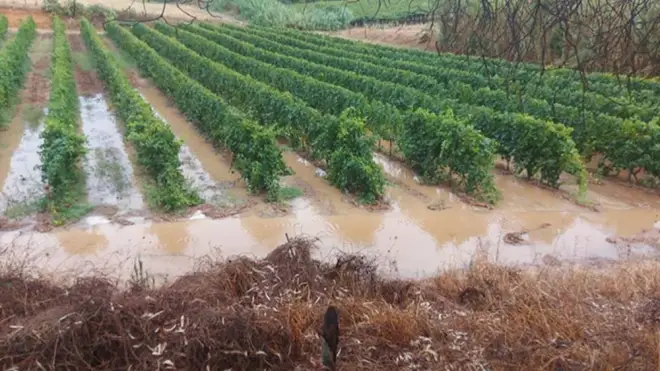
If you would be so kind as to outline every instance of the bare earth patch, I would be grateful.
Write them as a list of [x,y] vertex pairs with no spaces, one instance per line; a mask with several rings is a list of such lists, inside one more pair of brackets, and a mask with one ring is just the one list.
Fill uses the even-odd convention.
[[430,39],[425,36],[430,25],[422,24],[415,25],[405,25],[397,27],[389,27],[385,28],[379,27],[361,27],[351,28],[334,32],[327,32],[328,35],[374,43],[387,45],[421,49],[431,51],[436,50],[434,37]]
[[[102,82],[96,76],[96,72],[89,66],[82,66],[79,60],[75,62],[75,76],[78,94],[85,96],[88,96],[103,92],[104,88]],[[87,49],[80,35],[69,35],[68,39],[70,43],[72,52],[75,56],[79,56],[82,58],[91,58],[87,52]]]
[[16,3],[6,0],[0,0],[0,12],[8,18],[8,27],[13,28],[18,28],[22,20],[30,16],[32,17],[36,24],[38,29],[52,29],[52,20],[49,14],[39,9],[39,6],[32,4],[26,5],[22,3]]

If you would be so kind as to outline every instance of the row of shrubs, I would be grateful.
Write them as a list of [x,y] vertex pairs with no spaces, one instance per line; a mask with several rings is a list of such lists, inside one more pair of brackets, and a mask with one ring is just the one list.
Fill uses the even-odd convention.
[[[27,62],[29,58],[28,53],[30,47],[36,36],[36,25],[32,17],[28,17],[20,26],[16,35],[5,43],[0,51],[0,124],[6,124],[10,119],[10,107],[17,96],[17,94],[23,84],[29,66]],[[6,32],[7,21],[6,18],[0,15],[0,38],[4,35],[2,31],[3,26]]]
[[[481,105],[495,104],[494,108],[528,113],[570,126],[576,119],[563,113],[585,109],[594,113],[601,113],[622,118],[630,118],[637,117],[646,122],[660,113],[660,106],[626,101],[628,97],[616,96],[607,96],[577,88],[567,88],[564,78],[550,74],[528,83],[522,83],[511,78],[493,73],[485,74],[483,61],[468,63],[463,59],[453,56],[434,56],[431,60],[413,55],[405,59],[371,53],[372,47],[364,44],[347,44],[336,42],[337,38],[315,38],[304,33],[270,29],[250,28],[255,34],[299,48],[318,52],[336,57],[358,60],[392,68],[399,72],[419,77],[453,90],[466,91],[465,84],[469,85],[469,90],[481,97]],[[238,29],[230,25],[222,27],[229,29]],[[437,85],[430,88],[439,89]],[[557,110],[564,111],[557,114]]]
[[[571,138],[571,129],[561,125],[520,114],[498,112],[487,107],[460,103],[455,100],[429,95],[416,88],[390,82],[380,78],[377,72],[382,71],[381,67],[371,65],[370,72],[363,69],[355,71],[348,69],[350,61],[337,65],[329,58],[313,63],[306,60],[310,53],[290,46],[274,42],[251,33],[251,31],[220,29],[212,25],[200,24],[209,32],[205,32],[199,27],[189,29],[228,48],[276,66],[293,70],[310,77],[362,94],[369,99],[390,105],[404,112],[411,112],[421,107],[441,117],[448,110],[453,111],[459,121],[466,122],[479,130],[485,136],[495,141],[498,153],[508,160],[512,160],[517,170],[531,176],[539,175],[544,182],[552,186],[559,186],[559,175],[564,171],[570,172],[578,176],[581,190],[584,191],[586,186],[586,175],[574,142]],[[403,127],[409,120],[389,114],[390,119],[375,123],[374,129],[387,139],[395,139],[402,131]],[[252,44],[253,48],[245,47],[246,43]]]
[[54,224],[61,224],[66,221],[69,209],[73,208],[79,203],[82,196],[81,190],[85,180],[81,165],[81,161],[86,152],[86,138],[79,133],[78,125],[79,121],[78,98],[73,72],[73,63],[70,46],[68,42],[64,23],[57,17],[53,17],[53,45],[51,67],[51,87],[48,105],[48,113],[45,120],[45,128],[42,134],[43,143],[40,148],[42,178],[48,189],[45,199],[45,208],[51,215]]
[[[416,89],[426,94],[426,100],[418,99],[421,95],[409,94],[418,100],[407,103],[437,112],[445,106],[451,106],[461,116],[471,116],[485,125],[476,125],[482,130],[490,130],[495,136],[498,125],[505,124],[519,127],[523,121],[536,124],[532,129],[558,127],[541,123],[549,121],[570,127],[574,143],[588,162],[594,154],[601,154],[602,164],[615,171],[624,169],[635,174],[643,171],[660,178],[660,149],[654,143],[660,136],[657,102],[653,105],[632,102],[624,103],[627,98],[621,95],[603,95],[574,88],[566,78],[550,74],[542,81],[534,81],[534,87],[526,87],[518,93],[499,76],[481,76],[476,68],[484,68],[482,63],[469,64],[457,57],[410,54],[405,58],[405,52],[393,52],[386,57],[381,54],[386,48],[370,45],[347,43],[337,38],[330,38],[294,31],[254,28],[238,28],[227,24],[219,28],[204,24],[207,29],[221,30],[227,34],[282,53],[289,53],[322,64],[367,75],[383,81],[396,81],[398,86]],[[591,86],[613,94],[603,81]],[[514,142],[520,145],[511,149],[529,148],[516,137]],[[460,71],[445,68],[462,64],[466,70]],[[504,130],[501,137],[512,138]],[[400,93],[399,104],[405,104]],[[537,139],[532,136],[527,136],[532,142]],[[541,143],[539,149],[547,146]]]
[[[307,40],[337,45],[341,48],[357,47],[364,50],[369,55],[393,57],[398,60],[409,60],[414,59],[433,67],[448,67],[465,70],[478,70],[489,76],[496,75],[507,76],[522,84],[552,81],[555,85],[574,90],[582,90],[583,84],[582,78],[578,70],[567,68],[553,68],[546,66],[543,73],[539,64],[521,62],[512,62],[505,59],[491,58],[485,58],[478,56],[454,55],[456,54],[430,52],[412,48],[398,48],[393,46],[379,45],[358,42],[353,40],[310,33],[303,33],[291,28],[267,28],[262,25],[251,24],[251,28],[261,29],[271,33],[283,33]],[[648,79],[637,77],[631,77],[597,72],[586,74],[585,78],[588,84],[588,90],[608,97],[615,96],[630,95],[635,101],[652,104],[657,103],[657,97],[660,92],[660,82],[656,79]]]

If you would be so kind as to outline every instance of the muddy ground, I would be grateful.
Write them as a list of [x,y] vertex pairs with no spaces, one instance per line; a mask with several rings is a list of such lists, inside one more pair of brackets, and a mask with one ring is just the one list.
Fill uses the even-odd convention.
[[[396,27],[359,27],[351,28],[334,32],[325,32],[324,34],[373,43],[408,48],[413,48],[431,51],[436,51],[436,39],[433,37],[428,37],[430,28],[430,25],[424,24],[416,25],[404,25]],[[432,33],[437,33],[437,25],[435,30],[434,28]]]
[[[127,0],[81,0],[76,3],[85,7],[99,5],[114,10],[119,18],[125,19],[153,20],[162,17],[168,21],[177,22],[181,21],[202,20],[206,22],[223,22],[242,23],[229,15],[205,10],[205,4],[172,4],[141,2],[135,2]],[[0,13],[4,14],[9,19],[9,27],[18,27],[22,18],[30,14],[37,24],[38,29],[50,29],[52,23],[50,15],[41,9],[45,3],[41,0],[28,1],[24,0],[0,0]],[[65,19],[69,30],[79,30],[76,20]],[[92,21],[102,30],[103,19],[93,19]],[[66,6],[66,1],[60,0],[61,6]]]

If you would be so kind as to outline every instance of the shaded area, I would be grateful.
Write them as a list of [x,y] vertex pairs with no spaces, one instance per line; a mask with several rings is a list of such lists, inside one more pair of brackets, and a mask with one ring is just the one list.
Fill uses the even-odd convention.
[[555,369],[599,369],[652,370],[657,365],[658,297],[658,262],[620,264],[607,271],[589,269],[524,271],[476,263],[468,270],[447,272],[425,281],[389,280],[378,275],[373,262],[362,256],[341,255],[326,264],[312,258],[314,241],[294,238],[259,261],[240,256],[223,262],[208,262],[201,271],[189,274],[162,288],[152,288],[150,274],[137,264],[129,289],[120,292],[103,277],[76,279],[62,287],[43,279],[30,279],[8,265],[0,275],[0,321],[6,324],[0,334],[1,367],[37,368],[40,364],[63,365],[82,370],[134,369],[143,370],[168,367],[173,369],[304,370],[317,369],[320,355],[319,328],[327,305],[337,306],[341,330],[338,369],[359,370],[433,369],[440,364],[452,369],[536,369],[543,364]]

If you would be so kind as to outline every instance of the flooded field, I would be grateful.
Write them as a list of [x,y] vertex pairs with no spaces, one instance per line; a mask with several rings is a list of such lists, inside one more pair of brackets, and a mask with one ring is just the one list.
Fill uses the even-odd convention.
[[[82,272],[99,269],[126,279],[134,273],[136,261],[140,260],[147,272],[162,281],[194,269],[198,257],[243,254],[263,256],[290,237],[303,234],[320,238],[320,258],[343,252],[361,251],[378,259],[384,270],[395,269],[401,276],[410,277],[432,274],[439,270],[466,265],[478,257],[505,264],[557,264],[563,261],[588,262],[657,255],[660,243],[647,240],[621,240],[660,225],[660,198],[647,192],[606,180],[600,184],[590,184],[588,198],[600,207],[600,211],[593,211],[563,197],[559,192],[544,189],[499,170],[494,177],[503,197],[493,210],[467,204],[445,187],[423,186],[411,170],[385,155],[375,152],[374,158],[388,176],[387,200],[391,206],[386,210],[369,210],[356,204],[324,179],[324,172],[283,145],[283,159],[295,174],[282,179],[285,192],[290,193],[282,205],[271,205],[248,193],[238,173],[230,169],[231,158],[208,143],[151,82],[138,76],[130,66],[125,66],[134,86],[183,143],[179,156],[184,175],[207,203],[226,213],[193,212],[163,220],[147,213],[139,176],[123,134],[122,123],[117,121],[107,103],[103,86],[93,72],[79,36],[70,34],[80,103],[81,130],[87,138],[88,153],[84,163],[88,202],[105,212],[95,213],[72,226],[42,233],[29,228],[15,228],[0,233],[0,249],[18,259],[27,259],[53,271],[76,269]],[[24,200],[37,200],[44,188],[40,180],[38,146],[48,88],[48,51],[51,46],[47,35],[41,35],[32,52],[32,69],[14,120],[0,138],[0,173],[3,195],[0,205],[7,217],[13,205],[31,205]],[[141,216],[118,220],[107,216]]]

